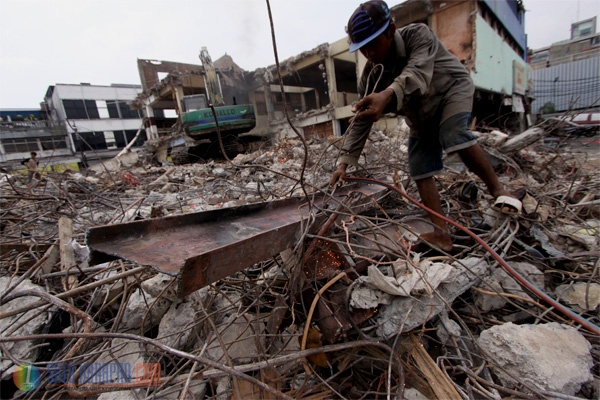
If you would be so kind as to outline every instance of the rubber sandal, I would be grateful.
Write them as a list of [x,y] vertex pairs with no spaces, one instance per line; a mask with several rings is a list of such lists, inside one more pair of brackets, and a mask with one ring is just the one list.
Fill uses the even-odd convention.
[[515,198],[510,196],[502,195],[496,199],[492,208],[499,212],[509,215],[517,215],[521,214],[522,208],[522,202]]

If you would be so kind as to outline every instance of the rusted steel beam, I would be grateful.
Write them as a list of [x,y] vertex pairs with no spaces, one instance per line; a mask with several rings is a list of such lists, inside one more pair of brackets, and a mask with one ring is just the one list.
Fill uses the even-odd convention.
[[[266,260],[293,246],[299,238],[302,224],[310,216],[305,200],[288,199],[273,202],[252,204],[243,206],[126,223],[92,228],[87,231],[86,240],[91,250],[90,263],[95,264],[119,258],[126,259],[139,264],[153,267],[159,271],[179,278],[179,295],[184,296],[211,283],[240,271],[258,262]],[[351,184],[340,189],[335,196],[340,198],[358,190],[366,196],[375,196],[384,192],[379,185]],[[315,214],[325,201],[324,196],[316,196],[313,202]]]

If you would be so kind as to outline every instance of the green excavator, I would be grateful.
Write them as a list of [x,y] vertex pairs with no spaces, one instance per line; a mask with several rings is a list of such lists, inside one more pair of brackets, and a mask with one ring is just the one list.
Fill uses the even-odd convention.
[[241,148],[241,144],[238,138],[240,134],[248,132],[256,126],[256,119],[253,104],[233,105],[225,105],[218,76],[207,49],[203,46],[199,56],[205,72],[205,87],[208,97],[203,94],[183,97],[183,112],[181,116],[181,123],[186,135],[174,144],[171,150],[171,159],[176,164],[182,164],[222,155],[222,148],[228,156],[237,154]]

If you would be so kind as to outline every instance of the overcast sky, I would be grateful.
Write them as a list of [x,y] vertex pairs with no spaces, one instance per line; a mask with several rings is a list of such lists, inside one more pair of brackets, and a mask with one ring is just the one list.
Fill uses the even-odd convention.
[[[49,85],[61,83],[108,85],[112,83],[140,84],[136,62],[137,58],[164,60],[200,64],[198,56],[201,47],[206,46],[214,61],[226,53],[242,68],[250,70],[275,64],[266,0],[0,0],[0,108],[38,108]],[[347,19],[361,0],[270,0],[280,61],[327,42],[333,42],[344,37]],[[600,15],[600,0],[524,0],[526,11],[526,30],[529,48],[536,49],[570,37],[570,23]],[[388,0],[390,6],[398,4],[403,0]]]

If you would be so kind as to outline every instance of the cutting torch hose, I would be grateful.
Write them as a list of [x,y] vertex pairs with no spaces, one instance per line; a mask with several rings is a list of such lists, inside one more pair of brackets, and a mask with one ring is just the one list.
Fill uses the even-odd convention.
[[428,208],[404,192],[393,185],[387,182],[369,178],[353,177],[348,176],[344,180],[349,181],[364,182],[383,186],[398,193],[416,205],[429,213],[442,219],[446,222],[466,233],[481,245],[485,250],[489,252],[498,263],[521,284],[538,297],[569,318],[597,335],[600,335],[600,327],[591,322],[559,303],[526,279],[515,270],[490,247],[487,243],[474,233],[462,225]]

